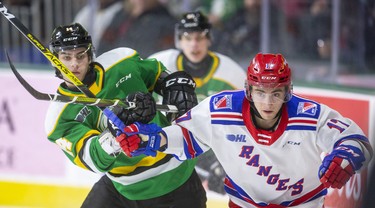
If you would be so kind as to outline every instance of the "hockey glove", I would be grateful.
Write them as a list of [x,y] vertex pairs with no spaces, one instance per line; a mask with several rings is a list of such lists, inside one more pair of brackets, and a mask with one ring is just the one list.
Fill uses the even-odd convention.
[[161,93],[163,97],[163,104],[171,105],[175,105],[179,111],[178,114],[174,113],[167,113],[167,117],[169,121],[173,121],[177,117],[182,115],[188,111],[197,104],[197,97],[195,91],[196,83],[190,75],[183,71],[179,71],[171,74],[164,78],[161,88]]
[[334,188],[338,188],[338,189],[342,188],[355,172],[361,168],[365,159],[363,154],[359,148],[349,145],[340,145],[324,158],[322,164],[319,169],[319,177],[322,184],[327,188],[331,187]]
[[117,142],[119,143],[121,148],[128,157],[133,157],[138,155],[143,154],[150,156],[156,156],[156,152],[160,147],[161,137],[158,133],[162,133],[162,128],[155,124],[144,124],[136,122],[137,123],[132,124],[124,128],[124,133],[116,137]]
[[134,92],[136,93],[131,93],[126,97],[125,101],[128,102],[134,102],[136,105],[136,107],[132,109],[125,109],[118,107],[116,107],[112,109],[115,114],[122,120],[125,125],[127,125],[131,124],[135,122],[147,123],[149,122],[155,117],[156,113],[156,104],[154,99],[150,93],[138,92]]
[[114,156],[116,156],[121,152],[121,148],[119,144],[116,140],[115,138],[107,128],[106,130],[101,133],[98,137],[98,141],[103,150],[109,155]]

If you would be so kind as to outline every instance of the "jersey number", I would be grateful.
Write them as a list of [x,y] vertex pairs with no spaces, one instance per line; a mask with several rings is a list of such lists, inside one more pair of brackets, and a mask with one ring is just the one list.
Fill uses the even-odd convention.
[[339,130],[341,134],[348,126],[349,128],[349,125],[343,122],[336,119],[330,119],[330,120],[327,124],[330,129],[334,128],[335,129]]
[[71,155],[72,157],[73,155],[73,153],[71,151],[72,147],[72,143],[66,139],[65,138],[61,138],[57,140],[56,141],[55,143],[63,150],[67,153]]

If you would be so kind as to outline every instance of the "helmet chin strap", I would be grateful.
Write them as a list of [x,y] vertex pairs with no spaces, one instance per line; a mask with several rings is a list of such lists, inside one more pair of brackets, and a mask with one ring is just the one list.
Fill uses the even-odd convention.
[[254,114],[254,115],[263,120],[265,119],[260,115],[260,114],[258,110],[256,108],[254,104],[254,102],[250,101],[250,109]]

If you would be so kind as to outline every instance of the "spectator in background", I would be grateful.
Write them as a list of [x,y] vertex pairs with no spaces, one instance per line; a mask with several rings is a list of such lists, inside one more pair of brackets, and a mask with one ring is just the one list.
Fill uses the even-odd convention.
[[367,67],[370,71],[375,72],[375,43],[374,39],[375,35],[375,1],[373,0],[369,0],[366,2],[365,9],[366,9],[365,14],[365,34],[364,32],[365,40],[365,56]]
[[348,66],[356,65],[356,67],[350,67],[350,70],[355,73],[362,71],[363,73],[366,69],[365,62],[365,54],[364,52],[365,48],[365,44],[363,36],[364,28],[366,23],[359,24],[358,20],[363,23],[364,19],[365,7],[364,1],[342,1],[340,5],[340,20],[339,43],[339,48],[340,62]]
[[218,27],[220,28],[226,21],[237,13],[238,9],[242,6],[242,1],[244,0],[204,0],[200,2],[202,3],[198,9],[200,10],[207,15],[210,22],[214,27]]
[[[243,7],[240,8],[236,14],[236,15],[227,20],[222,29],[219,36],[220,39],[216,40],[217,46],[218,46],[217,50],[226,54],[234,59],[239,61],[246,59],[249,55],[254,54],[258,52],[260,47],[260,34],[261,12],[261,0],[243,0]],[[277,34],[276,23],[272,23],[271,34]],[[271,7],[271,14],[273,15],[277,14],[273,7]]]
[[306,32],[301,37],[303,43],[303,47],[301,47],[301,52],[311,58],[320,59],[329,59],[331,54],[331,27],[332,23],[331,4],[328,0],[314,0],[309,6],[306,15],[301,16],[300,23],[301,30]]
[[228,47],[227,54],[235,57],[239,54],[243,54],[248,57],[254,51],[259,51],[260,36],[261,0],[244,0],[243,2],[244,6],[238,11],[237,15],[228,20],[227,24],[224,25],[223,30],[223,41],[220,45],[223,47]]
[[97,49],[99,41],[103,33],[107,28],[107,27],[111,22],[115,14],[123,8],[123,4],[122,0],[94,0],[92,1],[88,1],[87,5],[80,10],[76,15],[73,21],[79,23],[86,28],[91,35],[93,44]]
[[146,57],[157,51],[173,47],[173,37],[174,25],[176,21],[174,17],[169,12],[166,7],[157,0],[125,0],[124,8],[116,13],[110,24],[102,36],[97,50],[98,55],[104,52],[117,47],[122,46],[133,48],[137,48],[141,57]]
[[31,4],[31,0],[11,0],[7,1],[5,0],[5,3],[9,5],[13,5],[24,6],[30,6]]
[[[301,28],[300,24],[301,18],[304,14],[309,13],[308,9],[312,1],[300,0],[291,0],[285,1],[273,0],[272,5],[276,7],[280,11],[277,17],[274,17],[278,20],[276,24],[280,25],[279,30],[275,33],[271,34],[279,34],[270,36],[277,41],[277,47],[276,51],[279,51],[289,55],[290,56],[298,56],[303,50],[303,46],[301,43],[301,36],[305,35]],[[271,17],[275,15],[274,13],[270,13]],[[278,37],[281,37],[281,39],[276,39]],[[274,28],[274,25],[270,26]]]
[[[321,36],[319,37],[315,37],[316,39],[315,43],[313,42],[315,47],[312,47],[317,49],[318,57],[322,59],[329,59],[331,55],[331,7],[328,1],[326,0],[315,0],[311,6],[310,8],[310,12],[312,19],[313,17],[313,25],[319,25],[317,31],[317,35]],[[318,23],[319,21],[319,24],[314,24],[314,23]]]
[[182,16],[180,15],[186,13],[188,13],[187,12],[196,10],[202,3],[202,0],[159,0],[159,2],[160,2],[166,6],[173,16],[178,17]]

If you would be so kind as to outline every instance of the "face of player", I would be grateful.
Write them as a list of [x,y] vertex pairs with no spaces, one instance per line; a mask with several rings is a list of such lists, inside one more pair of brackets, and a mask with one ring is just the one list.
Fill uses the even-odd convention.
[[183,52],[185,55],[189,60],[190,61],[194,63],[198,63],[204,59],[208,52],[208,49],[211,43],[211,42],[208,38],[206,32],[184,32],[180,40],[180,47]]
[[[263,122],[265,122],[272,126],[273,122],[277,120],[276,116],[279,111],[281,108],[285,100],[286,94],[286,89],[284,86],[275,88],[264,88],[257,86],[252,86],[251,94],[251,98],[253,101],[256,108],[263,119]],[[264,128],[268,128],[266,125]]]
[[[89,55],[88,57],[87,49],[83,47],[74,49],[67,50],[63,50],[58,52],[58,57],[61,62],[81,81],[83,80],[89,68],[90,60]],[[67,80],[66,83],[68,87],[72,87],[74,86],[72,83],[68,82],[70,80],[63,74],[64,81],[65,80]]]

